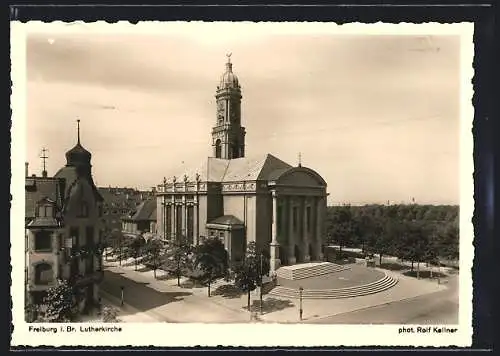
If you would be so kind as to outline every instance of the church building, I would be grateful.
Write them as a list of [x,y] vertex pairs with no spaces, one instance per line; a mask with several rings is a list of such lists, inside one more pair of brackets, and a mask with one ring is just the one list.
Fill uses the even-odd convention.
[[200,243],[207,237],[218,237],[224,242],[231,262],[239,261],[244,255],[248,241],[255,241],[257,248],[268,252],[271,258],[271,273],[281,266],[323,259],[323,242],[325,237],[326,193],[327,183],[317,172],[300,164],[293,166],[268,153],[257,157],[246,156],[248,150],[245,144],[246,131],[242,124],[241,110],[242,94],[240,83],[233,70],[229,55],[225,70],[216,89],[216,120],[211,132],[212,140],[211,154],[199,166],[164,180],[157,188],[157,233],[163,240],[172,240],[184,235],[194,246]]

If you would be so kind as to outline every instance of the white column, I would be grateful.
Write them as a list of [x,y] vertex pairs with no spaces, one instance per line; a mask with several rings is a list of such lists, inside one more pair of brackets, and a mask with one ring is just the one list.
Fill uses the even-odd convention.
[[322,232],[323,206],[323,197],[318,197],[317,199],[316,214],[316,224],[315,239],[313,248],[315,249],[315,253],[318,260],[322,260],[323,259],[322,248],[322,236],[323,230]]
[[185,238],[187,235],[187,208],[186,197],[184,194],[182,197],[182,217],[183,215],[182,222],[183,230],[181,233]]
[[194,245],[198,245],[199,241],[198,222],[198,202],[196,196],[195,199],[193,207],[193,243]]
[[172,215],[171,224],[171,235],[172,235],[171,239],[174,240],[176,235],[176,210],[175,195],[173,198],[174,200],[172,204],[171,205],[171,217]]
[[[289,208],[288,206],[289,214],[289,229],[287,245],[288,249],[288,265],[292,265],[296,263],[295,252],[295,241],[294,220],[294,204],[293,197],[290,196],[288,202],[289,200]],[[298,222],[297,220],[295,223],[297,224]]]
[[309,262],[310,260],[309,250],[310,236],[308,232],[307,210],[307,197],[304,197],[303,205],[302,232],[302,245],[303,251],[302,251],[304,258],[304,262]]
[[277,211],[277,198],[276,193],[274,190],[272,193],[272,240],[270,246],[270,271],[272,275],[280,266],[279,251],[279,244],[277,240],[277,233],[278,235],[277,226],[277,218],[278,220]]

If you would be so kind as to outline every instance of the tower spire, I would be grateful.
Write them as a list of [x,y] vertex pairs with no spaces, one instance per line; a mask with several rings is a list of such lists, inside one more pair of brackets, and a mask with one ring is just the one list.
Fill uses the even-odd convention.
[[226,54],[227,59],[226,66],[226,70],[230,72],[232,72],[232,66],[231,59],[232,53],[227,53],[229,54]]
[[77,136],[78,144],[80,144],[80,119],[77,119]]
[[298,167],[302,167],[302,156],[300,151],[298,154]]

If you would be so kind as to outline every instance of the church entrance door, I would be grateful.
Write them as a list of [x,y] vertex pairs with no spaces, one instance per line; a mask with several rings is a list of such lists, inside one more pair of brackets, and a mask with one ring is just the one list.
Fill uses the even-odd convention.
[[288,259],[287,252],[284,246],[280,246],[279,249],[279,256],[281,264],[282,265],[284,266],[288,265]]
[[294,250],[295,260],[296,258],[296,263],[300,263],[303,262],[301,257],[300,250],[298,246],[299,245],[295,245]]

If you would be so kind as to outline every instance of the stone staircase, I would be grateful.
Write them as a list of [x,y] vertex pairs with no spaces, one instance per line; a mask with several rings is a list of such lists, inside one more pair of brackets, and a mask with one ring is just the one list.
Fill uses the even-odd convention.
[[[349,298],[373,294],[381,292],[393,287],[398,283],[397,279],[386,274],[384,277],[374,282],[368,284],[350,287],[334,289],[306,290],[308,289],[303,290],[302,295],[303,299],[332,299]],[[270,295],[288,298],[299,298],[299,290],[280,286],[277,286],[268,293]]]
[[277,277],[279,278],[291,280],[296,280],[318,276],[333,273],[339,272],[350,268],[344,266],[328,262],[319,262],[317,263],[307,263],[291,266],[286,266],[279,268],[276,272]]

